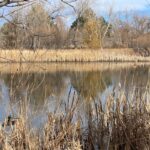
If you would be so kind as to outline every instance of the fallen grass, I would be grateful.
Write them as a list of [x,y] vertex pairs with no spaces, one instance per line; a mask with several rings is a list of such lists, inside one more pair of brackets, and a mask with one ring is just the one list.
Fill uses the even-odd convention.
[[[113,149],[123,149],[140,150],[149,149],[150,145],[150,108],[149,95],[144,94],[149,93],[147,88],[145,92],[143,95],[136,95],[132,101],[132,99],[128,99],[122,91],[118,95],[118,97],[114,96],[117,94],[112,93],[108,98],[104,106],[102,104],[102,100],[93,100],[86,104],[86,118],[87,122],[85,125],[83,122],[83,118],[76,112],[79,112],[78,109],[81,99],[79,97],[76,100],[74,96],[72,99],[68,98],[65,109],[61,113],[57,113],[57,111],[54,113],[49,112],[47,116],[47,121],[42,130],[43,131],[34,130],[30,125],[29,127],[28,118],[23,115],[27,113],[23,113],[17,114],[21,117],[17,122],[14,127],[11,128],[11,132],[6,132],[5,128],[0,128],[0,145],[1,149],[9,150],[13,149],[14,150],[23,149],[36,150],[40,149],[47,150],[51,149],[64,150],[68,149],[78,150],[83,149],[87,150],[91,149],[100,149],[104,150]],[[68,102],[71,105],[67,105]],[[76,116],[76,119],[73,118]]]
[[34,51],[28,50],[0,50],[0,62],[148,62],[150,61],[150,57],[144,57],[139,55],[135,53],[133,49],[112,49],[106,50],[108,49],[100,50],[83,50],[76,49],[72,50],[38,50]]

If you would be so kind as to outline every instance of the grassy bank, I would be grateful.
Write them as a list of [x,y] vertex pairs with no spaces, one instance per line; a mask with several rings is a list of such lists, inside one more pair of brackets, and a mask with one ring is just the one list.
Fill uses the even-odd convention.
[[94,50],[86,50],[80,49],[82,50],[77,49],[71,50],[67,49],[69,50],[38,50],[34,51],[28,50],[0,50],[0,62],[148,62],[150,61],[150,57],[143,57],[137,54],[131,49],[114,49]]
[[[79,150],[83,149],[85,150],[100,149],[104,150],[123,149],[131,149],[138,150],[149,149],[150,145],[150,110],[149,95],[146,94],[149,89],[145,89],[145,93],[139,96],[136,92],[132,94],[136,94],[133,99],[131,98],[128,99],[121,90],[117,97],[115,97],[115,94],[110,95],[107,100],[103,107],[101,100],[91,100],[90,102],[86,102],[86,117],[87,121],[85,125],[83,115],[79,113],[80,110],[78,109],[81,105],[80,101],[83,99],[73,97],[73,98],[68,97],[65,105],[63,104],[62,107],[66,106],[64,107],[64,111],[60,112],[60,109],[55,111],[55,113],[48,112],[47,116],[47,120],[44,126],[41,130],[36,130],[32,128],[29,124],[28,116],[26,116],[27,107],[27,103],[22,103],[20,106],[20,113],[18,114],[19,118],[9,132],[6,130],[6,126],[0,128],[0,145],[1,149],[10,150],[24,149],[35,150],[42,149],[46,150],[51,149],[64,150],[68,149]],[[5,122],[7,124],[7,118]]]

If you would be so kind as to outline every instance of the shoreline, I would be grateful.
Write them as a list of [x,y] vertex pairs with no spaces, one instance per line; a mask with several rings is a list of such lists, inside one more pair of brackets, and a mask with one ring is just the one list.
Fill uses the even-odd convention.
[[30,50],[0,50],[0,61],[1,63],[5,62],[18,63],[37,63],[60,62],[137,62],[135,63],[142,62],[150,62],[150,55],[149,57],[145,57],[141,56],[137,53],[135,53],[133,49],[123,48],[125,49],[110,49],[96,50],[80,49],[52,50],[38,50],[34,51]]

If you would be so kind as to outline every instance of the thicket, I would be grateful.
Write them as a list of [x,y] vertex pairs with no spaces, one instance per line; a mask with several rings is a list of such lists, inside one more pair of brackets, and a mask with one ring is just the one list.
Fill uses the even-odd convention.
[[67,27],[63,18],[58,15],[54,17],[49,12],[42,3],[31,5],[28,9],[16,11],[11,16],[10,21],[4,23],[0,29],[0,48],[7,49],[49,49],[80,48],[90,48],[94,49],[101,48],[118,48],[122,47],[139,49],[144,48],[149,48],[150,46],[149,42],[150,34],[150,18],[147,16],[140,16],[133,14],[122,14],[122,18],[116,17],[110,20],[106,19],[102,16],[98,17],[93,10],[89,6],[77,12],[77,16],[75,20],[70,27]]

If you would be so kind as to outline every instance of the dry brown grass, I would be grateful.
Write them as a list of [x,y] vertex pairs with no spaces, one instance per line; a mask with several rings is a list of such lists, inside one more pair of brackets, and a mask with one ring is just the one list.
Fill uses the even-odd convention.
[[150,57],[144,57],[140,56],[137,54],[131,49],[114,49],[94,50],[90,50],[76,49],[72,50],[66,49],[68,50],[36,50],[35,52],[30,50],[0,50],[0,62],[145,62],[150,61]]
[[[27,117],[23,117],[23,113],[20,114],[20,118],[16,124],[11,130],[8,134],[5,129],[6,128],[1,128],[0,133],[0,145],[1,149],[9,150],[13,149],[14,150],[23,149],[36,150],[40,149],[47,150],[52,149],[63,150],[69,149],[78,150],[83,149],[87,150],[91,149],[103,149],[101,150],[115,149],[140,150],[149,149],[150,145],[150,106],[149,97],[144,94],[142,95],[136,95],[135,100],[127,99],[124,93],[121,91],[117,98],[115,98],[114,94],[110,95],[107,100],[105,105],[103,106],[101,100],[94,100],[86,104],[87,108],[87,124],[82,124],[83,118],[77,114],[77,110],[79,102],[82,99],[73,100],[71,105],[65,109],[65,111],[61,113],[49,113],[47,117],[47,122],[42,130],[42,132],[34,130],[28,126],[28,122],[26,118]],[[79,116],[73,121],[74,115]],[[144,91],[147,92],[148,88]],[[69,98],[68,101],[69,104]]]

